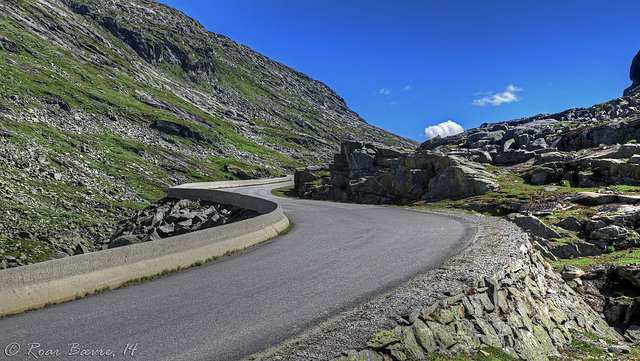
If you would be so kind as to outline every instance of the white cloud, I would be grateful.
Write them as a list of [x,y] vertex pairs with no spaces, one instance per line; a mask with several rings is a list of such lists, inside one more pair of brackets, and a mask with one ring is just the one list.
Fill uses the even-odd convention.
[[402,104],[398,101],[393,101],[389,104],[392,106],[396,106],[400,104]]
[[383,88],[379,90],[378,94],[383,95],[389,95],[391,92],[391,90],[386,88]]
[[464,130],[462,126],[450,120],[433,126],[425,127],[425,133],[421,136],[427,140],[437,136],[445,137],[450,135],[454,135],[463,132]]
[[489,92],[480,92],[473,95],[487,95],[483,97],[473,100],[472,104],[479,106],[485,106],[487,105],[498,106],[504,103],[510,103],[519,101],[520,99],[516,94],[516,92],[520,92],[524,90],[524,89],[517,87],[513,85],[508,85],[505,90],[505,91],[497,93]]
[[407,85],[402,89],[406,91],[413,89],[412,88],[412,87],[413,86]]

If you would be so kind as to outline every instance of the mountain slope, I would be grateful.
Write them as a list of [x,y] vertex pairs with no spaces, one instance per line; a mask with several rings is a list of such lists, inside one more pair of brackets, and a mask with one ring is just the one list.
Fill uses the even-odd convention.
[[347,106],[343,99],[325,85],[217,34],[209,32],[196,21],[169,7],[150,0],[119,1],[7,0],[0,3],[0,150],[2,154],[0,180],[0,254],[3,248],[17,255],[41,251],[43,259],[56,250],[71,253],[99,247],[114,229],[114,220],[163,196],[166,187],[184,182],[279,175],[299,166],[327,162],[342,140],[370,141],[398,147],[415,147],[414,142],[369,125]]

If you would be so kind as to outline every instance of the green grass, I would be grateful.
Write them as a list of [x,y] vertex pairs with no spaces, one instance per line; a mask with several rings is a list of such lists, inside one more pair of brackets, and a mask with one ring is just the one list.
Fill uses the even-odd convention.
[[602,348],[595,346],[590,343],[574,338],[571,344],[572,347],[578,350],[577,356],[582,356],[586,358],[591,358],[589,357],[597,358],[605,355],[606,351]]
[[554,246],[560,246],[562,245],[575,243],[581,241],[579,238],[575,237],[563,237],[561,238],[553,238],[549,239],[549,242]]
[[640,248],[634,248],[621,251],[616,251],[598,256],[593,256],[568,259],[562,259],[552,262],[553,268],[559,272],[565,264],[574,266],[584,270],[588,270],[598,265],[613,264],[625,265],[637,263],[640,263]]
[[283,230],[278,233],[279,236],[285,235],[289,233],[293,228],[294,226],[293,222],[289,222],[289,225]]
[[490,166],[486,170],[493,172],[496,176],[495,180],[499,185],[499,190],[486,193],[487,194],[461,199],[448,199],[435,202],[419,202],[414,205],[430,208],[440,208],[469,209],[470,204],[484,204],[486,210],[484,214],[494,216],[503,216],[508,209],[511,209],[515,202],[525,202],[529,203],[538,202],[544,199],[565,194],[575,193],[579,190],[565,183],[552,187],[545,185],[533,185],[525,183],[519,174],[501,171],[502,167]]
[[4,250],[0,255],[0,260],[4,256],[11,256],[19,258],[23,255],[27,256],[28,262],[35,263],[45,261],[51,259],[52,255],[55,251],[54,247],[46,243],[36,241],[20,239],[11,239],[0,237],[0,250]]
[[295,189],[293,185],[289,186],[288,186],[272,189],[271,193],[274,195],[281,197],[290,198],[298,198],[292,195],[292,194],[294,190]]
[[471,352],[473,355],[468,355],[460,353],[454,356],[448,356],[438,352],[434,352],[428,356],[430,361],[516,361],[520,358],[514,358],[498,348],[490,346],[486,346]]
[[640,186],[620,185],[613,185],[609,187],[617,192],[621,192],[629,194],[635,194],[640,193]]

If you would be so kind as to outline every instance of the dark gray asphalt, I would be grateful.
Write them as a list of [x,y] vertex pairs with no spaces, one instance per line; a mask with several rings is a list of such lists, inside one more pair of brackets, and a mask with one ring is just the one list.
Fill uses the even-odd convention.
[[[296,226],[290,233],[230,257],[154,281],[0,320],[0,360],[27,360],[47,351],[51,356],[41,355],[40,359],[188,360],[236,360],[265,349],[299,333],[339,312],[396,286],[422,271],[436,267],[451,255],[466,247],[475,232],[473,226],[451,218],[399,209],[372,206],[284,199],[271,196],[269,190],[283,184],[240,188],[233,191],[276,199]],[[111,350],[115,355],[78,357],[69,355],[79,351]]]

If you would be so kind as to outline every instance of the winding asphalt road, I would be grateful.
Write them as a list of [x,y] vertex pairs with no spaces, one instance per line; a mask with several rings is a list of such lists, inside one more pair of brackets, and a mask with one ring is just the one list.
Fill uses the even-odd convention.
[[57,359],[174,360],[237,360],[277,344],[340,312],[394,287],[419,273],[435,267],[468,245],[475,232],[473,226],[452,218],[394,208],[277,198],[269,191],[284,184],[276,184],[228,190],[277,200],[282,204],[285,213],[295,225],[291,232],[237,254],[154,281],[97,295],[0,320],[0,360]]

